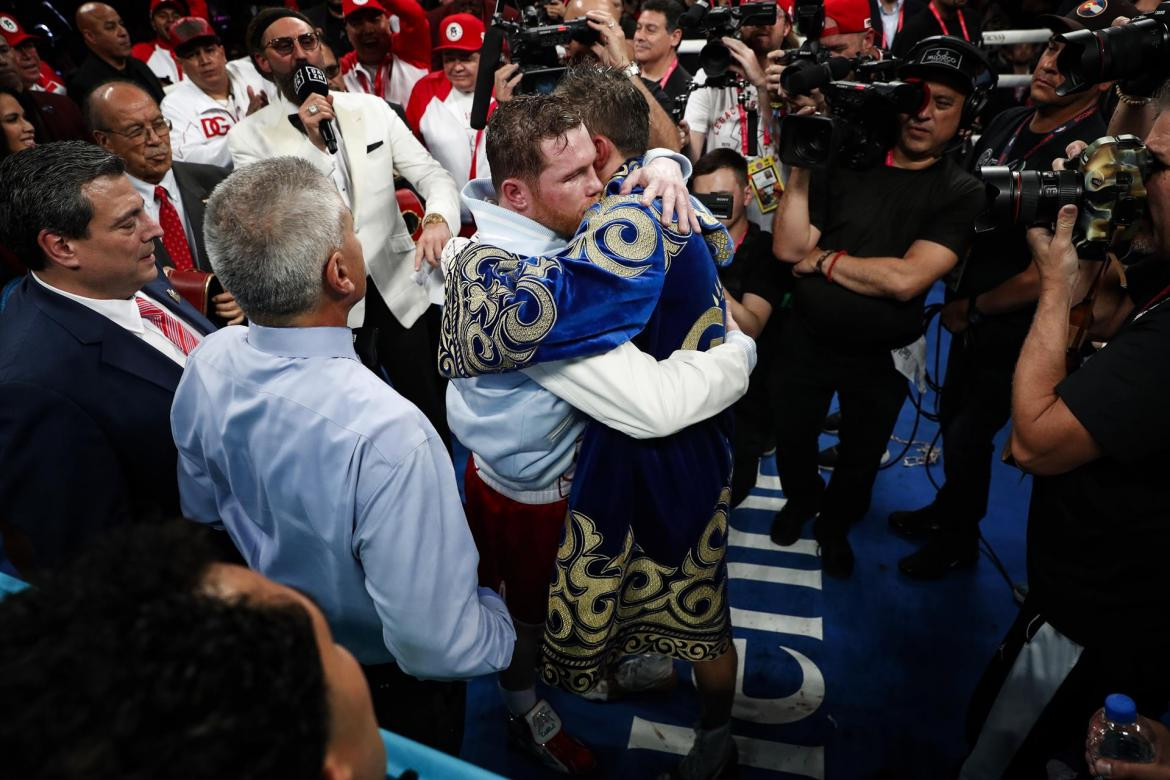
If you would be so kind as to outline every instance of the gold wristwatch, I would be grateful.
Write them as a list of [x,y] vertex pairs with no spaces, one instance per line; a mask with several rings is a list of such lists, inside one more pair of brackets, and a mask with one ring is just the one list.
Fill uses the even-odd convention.
[[424,228],[433,224],[440,224],[447,225],[447,221],[441,214],[435,213],[428,213],[423,218],[420,225]]

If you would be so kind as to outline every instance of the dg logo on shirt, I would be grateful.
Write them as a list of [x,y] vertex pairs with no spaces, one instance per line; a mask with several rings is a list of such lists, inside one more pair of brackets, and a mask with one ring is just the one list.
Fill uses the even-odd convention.
[[205,137],[210,138],[227,135],[233,125],[232,122],[222,117],[205,117],[200,120]]

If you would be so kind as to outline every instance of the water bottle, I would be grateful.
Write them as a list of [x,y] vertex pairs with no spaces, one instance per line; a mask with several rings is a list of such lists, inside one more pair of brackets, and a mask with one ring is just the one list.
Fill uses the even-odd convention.
[[1112,694],[1106,697],[1104,709],[1094,715],[1089,747],[1090,757],[1112,759],[1135,763],[1153,763],[1156,755],[1148,730],[1138,722],[1136,705],[1131,698],[1123,694]]

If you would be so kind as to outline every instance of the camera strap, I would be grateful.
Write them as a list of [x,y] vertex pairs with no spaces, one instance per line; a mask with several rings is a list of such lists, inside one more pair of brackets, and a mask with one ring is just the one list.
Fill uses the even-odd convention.
[[[1060,126],[1051,131],[1018,159],[1022,162],[1028,160],[1033,154],[1056,137],[1074,127],[1092,115],[1098,110],[1096,105],[1092,105]],[[1003,165],[1007,160],[1024,127],[1028,125],[1037,113],[1034,111],[1030,114],[1026,115],[1024,119],[1016,129],[998,158],[997,164]]]
[[[938,10],[935,7],[933,0],[928,3],[928,7],[935,18],[941,30],[943,35],[950,35],[949,29]],[[970,43],[971,39],[968,30],[961,8],[955,10],[959,19],[963,40]]]
[[[760,133],[758,108],[753,107],[750,111],[746,107],[746,92],[741,88],[736,88],[741,131],[742,148],[744,157],[749,159],[758,155],[758,138]],[[767,124],[762,129],[764,146],[770,149],[772,144],[771,137]]]

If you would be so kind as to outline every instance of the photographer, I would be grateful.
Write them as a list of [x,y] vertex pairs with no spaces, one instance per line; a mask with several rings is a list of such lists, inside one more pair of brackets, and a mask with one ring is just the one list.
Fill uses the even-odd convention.
[[[942,310],[942,323],[952,334],[940,410],[945,481],[931,505],[912,511],[894,512],[889,520],[892,531],[908,538],[927,538],[924,547],[899,561],[899,569],[908,576],[921,579],[940,578],[956,566],[973,564],[978,556],[979,523],[987,509],[995,435],[1009,419],[1012,373],[1031,319],[1039,289],[1039,277],[1026,244],[1024,227],[1005,225],[977,237],[957,287]],[[998,115],[986,129],[972,155],[975,173],[983,166],[1009,165],[1015,170],[1047,169],[1072,141],[1091,141],[1106,134],[1097,106],[1101,96],[1113,85],[1106,83],[1062,97],[1055,92],[1065,80],[1055,65],[1064,45],[1054,38],[1049,42],[1034,71],[1029,94],[1034,108],[1015,108]],[[1114,13],[1123,13],[1129,4],[1115,0],[1104,14],[1079,20],[1094,29],[1108,27]],[[1075,10],[1066,17],[1045,18],[1057,34],[1079,26]]]
[[[933,283],[951,270],[967,248],[972,223],[984,204],[983,186],[943,155],[983,95],[975,83],[985,65],[975,49],[956,38],[936,37],[912,52],[900,71],[903,78],[921,79],[929,89],[929,98],[916,114],[899,114],[897,140],[883,164],[860,170],[831,166],[815,173],[794,166],[776,221],[773,253],[796,266],[795,309],[782,335],[776,377],[777,464],[788,502],[774,519],[770,535],[784,547],[798,540],[804,522],[819,512],[815,529],[825,575],[848,578],[855,562],[846,535],[850,524],[861,519],[867,510],[879,462],[907,392],[907,378],[896,368],[892,353],[920,338],[925,294]],[[817,472],[817,444],[820,427],[834,393],[838,393],[842,415],[838,464],[826,490]]]
[[1170,305],[1166,304],[1170,274],[1170,116],[1165,91],[1154,105],[1160,112],[1144,142],[1156,162],[1145,180],[1148,214],[1132,248],[1150,257],[1125,269],[1126,288],[1115,266],[1107,272],[1094,297],[1092,339],[1107,344],[1072,375],[1066,369],[1070,306],[1081,300],[1100,263],[1079,261],[1071,240],[1078,208],[1062,207],[1054,233],[1039,227],[1028,232],[1040,282],[1036,314],[1020,354],[1013,381],[1011,452],[1020,467],[1035,475],[1028,520],[1028,596],[972,697],[968,730],[974,746],[962,777],[1043,776],[1047,763],[1056,756],[1083,772],[1083,726],[1109,693],[1126,692],[1143,712],[1162,712],[1170,695],[1170,605],[1164,568],[1170,556],[1170,480],[1170,408],[1164,398],[1170,376]]
[[[684,119],[689,131],[689,156],[695,161],[706,152],[720,148],[734,149],[750,161],[771,154],[775,128],[767,88],[765,69],[768,65],[767,53],[783,48],[791,33],[791,22],[783,8],[777,6],[775,23],[770,26],[743,26],[740,31],[742,40],[728,36],[721,37],[721,42],[727,49],[732,61],[728,71],[735,77],[715,87],[712,77],[703,67],[698,70],[693,78],[693,90],[687,102]],[[748,218],[763,230],[771,228],[771,215],[761,210],[759,199],[754,196],[748,206]]]

